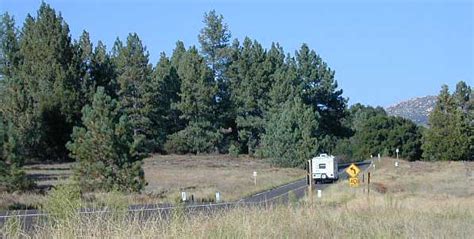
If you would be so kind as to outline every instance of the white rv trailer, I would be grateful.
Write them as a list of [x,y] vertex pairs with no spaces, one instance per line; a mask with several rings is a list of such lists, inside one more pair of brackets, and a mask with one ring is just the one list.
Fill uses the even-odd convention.
[[334,156],[325,154],[320,154],[319,156],[312,158],[311,162],[312,168],[312,179],[313,179],[315,183],[322,182],[320,183],[337,181],[338,179],[338,164],[337,160]]

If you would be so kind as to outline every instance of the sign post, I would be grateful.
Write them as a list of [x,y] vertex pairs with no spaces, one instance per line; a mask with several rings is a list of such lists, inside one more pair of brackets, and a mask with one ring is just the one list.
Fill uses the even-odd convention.
[[367,190],[369,196],[370,194],[370,184],[371,174],[372,173],[368,172],[367,185]]
[[310,197],[311,202],[312,200],[312,188],[313,184],[312,171],[312,160],[308,160],[307,163],[308,182],[308,193]]

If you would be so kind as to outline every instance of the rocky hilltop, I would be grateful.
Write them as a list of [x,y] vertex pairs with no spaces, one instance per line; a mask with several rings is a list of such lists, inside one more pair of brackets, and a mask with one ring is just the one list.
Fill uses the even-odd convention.
[[389,115],[398,116],[411,120],[417,124],[427,126],[428,122],[429,115],[433,109],[436,103],[437,97],[435,96],[427,96],[423,97],[419,97],[398,103],[385,109]]

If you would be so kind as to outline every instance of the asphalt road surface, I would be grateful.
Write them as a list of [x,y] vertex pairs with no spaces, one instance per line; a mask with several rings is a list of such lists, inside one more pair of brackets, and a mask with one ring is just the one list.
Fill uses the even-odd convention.
[[[226,209],[245,206],[265,206],[278,203],[287,203],[289,199],[289,195],[293,194],[295,198],[299,200],[306,195],[307,189],[306,178],[272,189],[262,192],[253,195],[234,202],[199,204],[187,204],[179,206],[168,204],[140,205],[130,206],[128,210],[130,216],[137,217],[145,219],[149,217],[160,215],[163,219],[168,217],[179,208],[183,210],[186,214],[201,213],[212,213],[218,210]],[[6,221],[12,218],[17,218],[21,222],[23,229],[31,229],[42,221],[47,219],[47,214],[37,210],[20,210],[16,211],[0,212],[0,229]],[[84,209],[79,212],[81,214],[107,214],[111,212],[106,209]],[[347,179],[347,174],[343,171],[351,164],[339,164],[339,180]],[[362,171],[366,169],[370,166],[371,161],[365,161],[356,163]],[[315,190],[322,190],[332,184],[315,184]]]

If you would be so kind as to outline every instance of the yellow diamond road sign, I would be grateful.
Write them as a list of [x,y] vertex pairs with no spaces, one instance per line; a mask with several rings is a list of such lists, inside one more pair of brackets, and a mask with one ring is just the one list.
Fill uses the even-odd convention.
[[349,181],[350,187],[358,187],[359,185],[359,179],[355,177],[351,177],[350,179],[349,177]]
[[360,170],[355,164],[351,164],[348,168],[345,169],[347,170],[345,170],[347,174],[351,177],[356,177],[360,171]]

